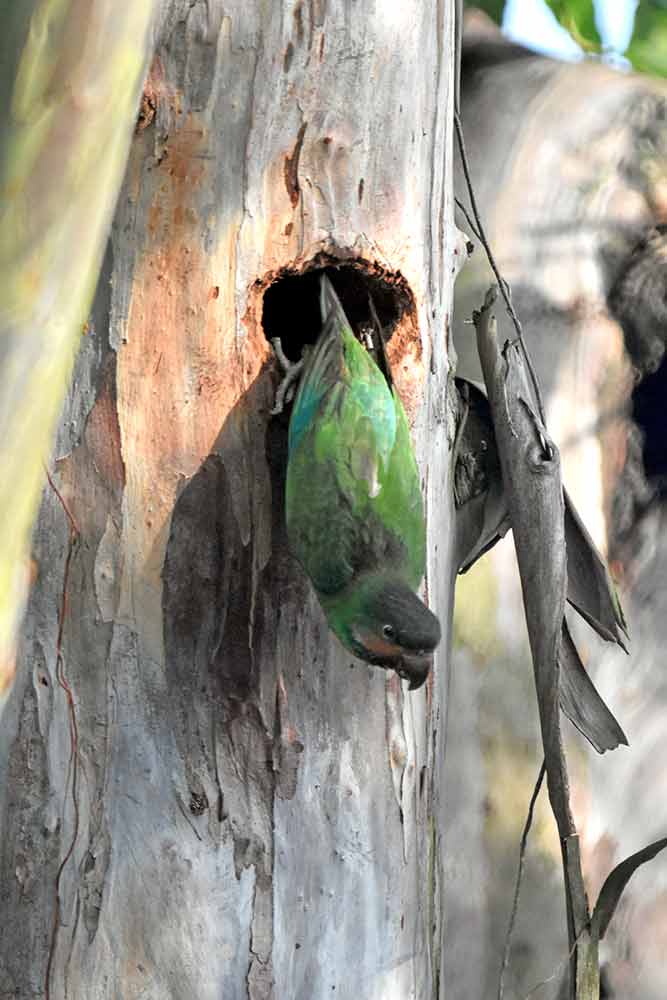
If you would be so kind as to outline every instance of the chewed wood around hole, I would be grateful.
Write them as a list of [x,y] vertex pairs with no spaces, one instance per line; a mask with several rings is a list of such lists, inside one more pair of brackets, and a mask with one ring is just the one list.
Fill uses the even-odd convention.
[[299,361],[304,346],[315,342],[321,329],[320,304],[320,275],[325,272],[332,282],[355,334],[372,325],[370,295],[381,325],[392,375],[410,422],[414,420],[422,401],[426,373],[422,356],[422,344],[414,295],[404,276],[377,263],[360,258],[337,259],[328,254],[320,254],[302,268],[288,267],[266,275],[255,282],[252,298],[257,303],[255,317],[261,315],[262,334],[270,343],[276,336],[280,338],[284,353],[290,361]]
[[361,261],[339,265],[312,266],[300,272],[287,269],[275,276],[264,292],[262,315],[263,330],[268,341],[279,336],[286,356],[296,362],[300,357],[304,346],[315,342],[321,329],[320,303],[320,275],[325,272],[332,282],[355,334],[372,322],[369,300],[370,295],[384,332],[385,341],[389,341],[403,317],[414,312],[413,297],[406,282],[399,273],[384,272],[375,265]]

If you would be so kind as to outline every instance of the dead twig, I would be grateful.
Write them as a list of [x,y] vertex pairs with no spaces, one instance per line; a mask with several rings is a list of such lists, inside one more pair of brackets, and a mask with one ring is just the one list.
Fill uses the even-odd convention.
[[476,225],[470,214],[461,200],[457,197],[455,197],[455,203],[464,216],[467,223],[471,231],[481,244],[483,242],[483,237]]
[[522,584],[523,598],[535,676],[549,797],[561,840],[570,948],[577,942],[572,955],[569,997],[573,1000],[593,1000],[599,991],[597,944],[589,934],[590,917],[580,862],[578,839],[570,807],[567,768],[562,744],[559,709],[561,643],[567,587],[567,570],[564,519],[564,503],[558,451],[538,414],[523,354],[513,344],[500,351],[493,308],[497,297],[496,288],[490,288],[481,311],[474,314],[478,350],[491,411]]
[[520,842],[519,861],[517,871],[513,901],[505,939],[502,962],[499,977],[498,1000],[503,1000],[504,994],[504,978],[509,962],[512,938],[517,915],[521,883],[523,874],[528,835],[532,825],[535,805],[546,773],[545,761],[543,760],[533,791],[529,805],[528,811]]
[[539,414],[543,423],[545,423],[545,413],[538,379],[524,341],[522,326],[512,304],[510,287],[501,274],[486,236],[477,204],[471,179],[462,126],[459,114],[455,110],[454,119],[457,142],[460,154],[464,176],[476,227],[473,234],[481,241],[516,331],[518,340],[521,345],[524,357],[530,376]]
[[[473,316],[506,499],[519,567],[535,677],[545,761],[531,803],[521,845],[519,869],[499,983],[500,999],[516,913],[526,839],[539,786],[546,771],[550,802],[560,835],[567,911],[570,971],[567,992],[568,1000],[598,1000],[600,988],[598,948],[628,880],[637,868],[667,846],[667,838],[652,843],[615,867],[605,882],[591,916],[586,895],[578,839],[570,809],[567,768],[560,732],[559,704],[600,753],[627,742],[622,730],[588,678],[568,631],[564,616],[565,597],[602,637],[624,647],[623,636],[627,634],[622,610],[606,567],[562,485],[558,450],[548,435],[538,379],[524,341],[521,326],[512,305],[509,287],[499,272],[481,222],[471,181],[458,109],[454,121],[475,224],[473,231],[483,245],[518,336],[499,349],[493,308],[498,290],[488,289],[483,308]],[[494,543],[499,513],[496,509],[491,537],[486,548]]]

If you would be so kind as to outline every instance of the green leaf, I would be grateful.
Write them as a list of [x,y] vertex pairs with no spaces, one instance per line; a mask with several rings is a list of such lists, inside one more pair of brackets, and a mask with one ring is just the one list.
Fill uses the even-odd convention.
[[547,0],[548,5],[561,25],[566,29],[577,44],[586,52],[601,52],[601,39],[596,25],[594,5],[593,0]]
[[662,850],[667,846],[667,837],[655,842],[631,856],[617,866],[607,878],[600,892],[591,921],[591,929],[594,937],[598,940],[602,940],[613,915],[622,893],[629,880],[639,866],[651,860]]
[[667,0],[640,0],[635,16],[633,32],[630,44],[624,54],[636,70],[658,76],[667,77]]
[[506,0],[465,0],[465,6],[478,8],[482,10],[498,24],[501,24],[506,4]]

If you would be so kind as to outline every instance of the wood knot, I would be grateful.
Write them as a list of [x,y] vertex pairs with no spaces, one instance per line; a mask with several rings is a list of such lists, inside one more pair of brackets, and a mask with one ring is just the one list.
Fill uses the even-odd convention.
[[207,810],[209,805],[207,797],[205,793],[199,793],[192,791],[190,797],[189,808],[191,815],[200,816]]
[[139,111],[135,128],[135,134],[139,134],[151,125],[155,117],[157,106],[157,97],[153,87],[149,81],[146,85],[142,94]]

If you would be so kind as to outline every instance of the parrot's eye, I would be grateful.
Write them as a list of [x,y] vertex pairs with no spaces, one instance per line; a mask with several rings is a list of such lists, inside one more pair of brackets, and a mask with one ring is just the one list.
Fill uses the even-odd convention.
[[392,640],[395,636],[395,630],[393,626],[389,624],[383,625],[383,635],[387,638]]

